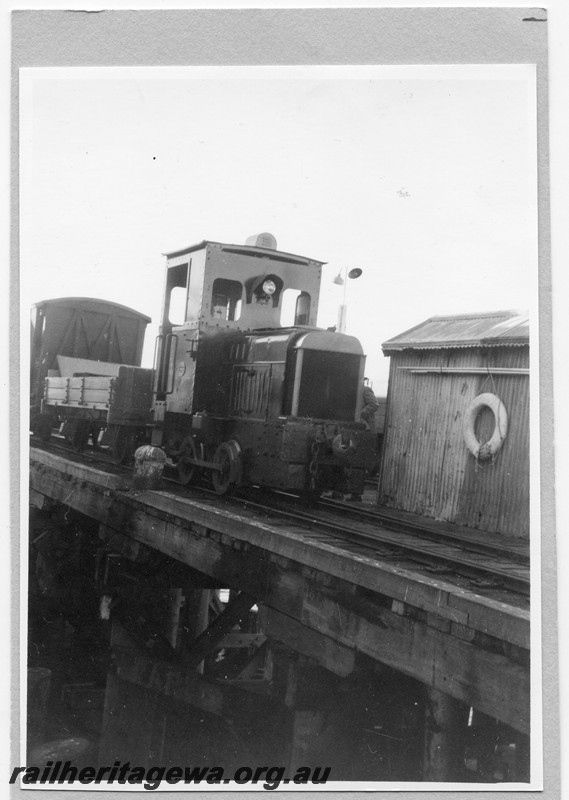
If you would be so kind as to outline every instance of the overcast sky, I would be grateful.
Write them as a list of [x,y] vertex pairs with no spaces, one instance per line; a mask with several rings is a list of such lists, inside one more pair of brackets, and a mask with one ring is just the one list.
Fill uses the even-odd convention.
[[332,282],[340,270],[359,266],[362,277],[349,282],[347,332],[360,338],[368,358],[366,371],[378,393],[386,391],[388,360],[382,356],[380,343],[433,315],[532,307],[537,297],[537,219],[534,67],[530,66],[463,67],[95,69],[23,70],[21,118],[21,280],[23,309],[40,300],[68,295],[101,297],[133,307],[152,317],[144,363],[150,365],[161,306],[164,260],[160,253],[207,239],[242,244],[249,235],[267,230],[275,235],[279,249],[328,262],[323,271],[319,325],[335,325],[343,289]]

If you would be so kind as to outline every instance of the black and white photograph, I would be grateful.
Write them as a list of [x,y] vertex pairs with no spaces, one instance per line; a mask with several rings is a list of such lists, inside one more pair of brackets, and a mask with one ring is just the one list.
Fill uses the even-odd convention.
[[551,432],[539,422],[552,408],[542,386],[551,384],[547,218],[546,10],[533,8],[401,8],[114,11],[80,15],[57,11],[17,11],[13,18],[17,147],[17,301],[20,384],[19,616],[17,620],[20,726],[9,764],[12,790],[137,791],[403,791],[536,792],[544,789],[544,735],[558,719],[543,692],[544,650],[553,635],[541,615],[553,603],[546,568],[555,568],[550,501],[542,492]]

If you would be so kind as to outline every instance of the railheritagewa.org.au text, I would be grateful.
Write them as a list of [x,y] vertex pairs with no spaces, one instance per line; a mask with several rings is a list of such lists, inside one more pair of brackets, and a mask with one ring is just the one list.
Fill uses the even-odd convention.
[[153,766],[149,767],[133,766],[128,762],[115,761],[113,766],[90,767],[90,766],[76,767],[68,761],[49,761],[40,767],[35,766],[15,767],[8,782],[13,785],[19,778],[23,785],[43,785],[52,787],[63,784],[98,785],[112,786],[113,784],[142,785],[145,790],[152,790],[182,783],[192,785],[201,784],[222,784],[253,785],[260,784],[264,790],[274,790],[283,784],[301,785],[312,784],[325,784],[330,777],[331,767],[298,767],[292,775],[285,776],[286,768],[281,766],[239,767],[229,775],[221,766],[184,767],[180,766]]

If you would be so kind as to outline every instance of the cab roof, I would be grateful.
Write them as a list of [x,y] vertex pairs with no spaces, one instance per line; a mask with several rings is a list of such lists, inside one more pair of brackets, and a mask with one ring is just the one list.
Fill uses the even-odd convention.
[[236,254],[247,255],[259,257],[263,256],[290,263],[303,264],[313,264],[322,265],[326,263],[318,260],[285,252],[270,248],[247,245],[232,244],[216,242],[211,240],[202,240],[201,242],[176,250],[163,253],[167,258],[174,258],[212,246],[231,253]]

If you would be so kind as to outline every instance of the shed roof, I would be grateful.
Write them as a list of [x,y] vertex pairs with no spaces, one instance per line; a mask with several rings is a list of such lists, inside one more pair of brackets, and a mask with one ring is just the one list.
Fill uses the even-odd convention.
[[529,316],[527,312],[513,311],[496,312],[440,316],[435,316],[381,344],[384,353],[409,349],[438,349],[476,347],[521,346],[529,344]]

